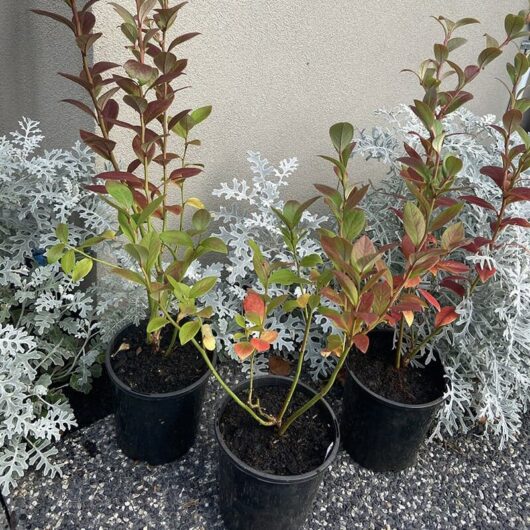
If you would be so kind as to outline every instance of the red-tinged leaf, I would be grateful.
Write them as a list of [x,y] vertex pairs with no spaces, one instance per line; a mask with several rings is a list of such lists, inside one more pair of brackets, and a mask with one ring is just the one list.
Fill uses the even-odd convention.
[[81,10],[81,12],[84,12],[91,8],[96,2],[101,1],[99,0],[88,0],[85,4]]
[[469,65],[464,69],[464,73],[466,80],[468,83],[474,79],[480,72],[481,70],[479,66],[475,65]]
[[373,292],[366,292],[362,294],[358,307],[358,311],[363,312],[368,312],[371,310],[373,302],[375,297]]
[[89,115],[94,119],[97,119],[95,114],[91,108],[87,105],[84,103],[80,101],[71,99],[65,99],[60,101],[68,103],[78,108]]
[[393,207],[390,207],[390,210],[401,220],[403,220],[403,212],[400,210]]
[[267,352],[270,348],[270,344],[267,342],[258,338],[251,338],[250,343],[255,350],[260,353]]
[[439,328],[443,326],[447,326],[457,320],[459,317],[458,313],[456,313],[455,308],[451,306],[442,307],[435,317],[435,328]]
[[356,312],[352,312],[352,316],[356,319],[363,321],[366,325],[370,326],[372,325],[379,320],[379,316],[374,313],[370,312],[354,311]]
[[269,358],[269,373],[273,375],[282,376],[286,377],[290,375],[292,368],[291,364],[285,359],[281,357],[272,354]]
[[165,99],[160,99],[150,102],[147,106],[147,108],[144,114],[144,118],[146,125],[150,122],[163,114],[171,105],[173,101],[173,97]]
[[46,11],[38,9],[31,9],[32,12],[41,16],[47,17],[52,19],[65,25],[71,29],[75,34],[76,28],[72,21],[60,15],[53,12]]
[[137,159],[134,159],[129,165],[127,168],[127,172],[132,173],[141,166],[141,161]]
[[500,189],[504,189],[504,185],[506,176],[505,170],[501,167],[491,166],[486,166],[480,169],[480,173],[491,178]]
[[455,281],[449,278],[443,278],[445,279],[441,280],[440,285],[449,289],[459,296],[464,297],[466,292],[465,289],[462,285]]
[[465,201],[468,203],[472,204],[488,209],[495,211],[496,211],[496,209],[492,204],[485,200],[479,197],[471,195],[462,195],[464,196],[460,196],[460,199]]
[[124,64],[124,68],[127,73],[130,77],[134,79],[141,85],[153,82],[156,78],[158,74],[158,70],[145,64],[135,60],[131,59]]
[[278,336],[278,332],[274,330],[266,330],[260,335],[260,339],[270,344],[274,343],[277,340]]
[[109,180],[120,181],[143,185],[144,181],[135,175],[128,172],[114,171],[110,171],[108,172],[104,172],[99,174],[94,178],[105,180]]
[[496,267],[490,267],[490,265],[486,263],[483,264],[485,265],[480,265],[478,262],[475,266],[475,269],[482,283],[486,283],[491,277],[495,275],[496,271]]
[[347,207],[352,209],[360,203],[367,193],[369,189],[369,184],[359,188],[354,187],[348,196],[346,203]]
[[92,66],[91,71],[93,75],[99,75],[107,71],[118,67],[120,65],[119,64],[111,62],[101,61]]
[[58,76],[59,75],[79,85],[87,90],[91,90],[91,85],[85,80],[78,76],[76,76],[71,74],[59,72]]
[[243,342],[235,344],[234,349],[235,352],[239,359],[244,360],[254,353],[254,348],[251,343],[247,342]]
[[337,190],[336,189],[326,185],[322,184],[314,184],[314,186],[317,190],[318,191],[325,196],[332,198],[338,194]]
[[266,307],[265,303],[263,299],[255,290],[249,289],[243,301],[243,309],[246,314],[255,314],[263,321],[266,315]]
[[172,41],[168,48],[168,51],[170,51],[177,46],[201,34],[196,32],[192,32],[190,33],[184,34],[177,37]]
[[437,300],[432,294],[427,291],[423,289],[418,289],[418,290],[421,294],[438,312],[441,310],[441,306]]
[[166,205],[166,210],[178,216],[179,215],[182,213],[182,209],[181,205]]
[[406,143],[404,143],[404,148],[410,158],[416,159],[421,161],[422,159],[420,155],[418,153],[413,147]]
[[452,198],[448,197],[439,197],[435,202],[435,206],[438,207],[450,207],[455,205],[458,204],[458,201]]
[[89,11],[79,13],[78,15],[81,27],[82,34],[90,34],[96,23],[96,18],[93,13]]
[[114,99],[109,99],[106,103],[104,108],[102,112],[103,117],[107,126],[108,131],[110,131],[115,123],[119,113],[119,105]]
[[513,188],[508,195],[509,199],[510,197],[510,202],[529,201],[530,201],[530,188],[524,187],[520,187],[516,188]]
[[414,253],[416,249],[409,236],[405,234],[402,241],[401,246],[402,252],[406,259],[407,259]]
[[334,290],[330,287],[326,287],[321,290],[322,297],[323,296],[341,307],[344,302],[343,298]]
[[449,272],[453,274],[464,274],[468,272],[470,268],[466,264],[452,260],[448,260],[444,261],[440,261],[438,264],[438,268],[445,271]]
[[418,286],[421,282],[421,278],[422,277],[418,276],[414,278],[410,278],[406,280],[403,287],[406,288],[413,288]]
[[369,337],[366,335],[356,335],[353,340],[353,343],[357,349],[361,351],[362,353],[366,353],[368,351],[370,342]]
[[108,193],[104,185],[83,185],[84,189],[97,193],[102,194],[106,194]]
[[88,131],[80,130],[80,136],[84,143],[88,145],[92,150],[98,154],[103,158],[107,160],[111,160],[112,156],[112,152],[116,146],[116,142],[98,136]]
[[187,109],[180,112],[170,119],[168,123],[168,127],[170,130],[172,129],[182,120],[191,112],[191,109]]
[[464,248],[470,252],[475,253],[481,248],[486,245],[492,242],[490,241],[492,240],[482,237],[476,237],[472,242],[468,244],[463,247]]
[[175,181],[181,181],[198,175],[202,172],[202,168],[185,167],[187,168],[180,168],[173,171],[170,175],[170,180]]
[[525,228],[530,228],[530,221],[527,220],[523,218],[517,217],[509,217],[511,218],[507,218],[503,219],[500,226],[503,228],[506,226],[511,225],[519,226]]
[[[82,52],[87,53],[92,47],[97,40],[102,37],[102,33],[96,33],[90,34],[82,35],[76,38],[76,42],[78,47]],[[94,83],[97,87],[98,83],[95,78]]]

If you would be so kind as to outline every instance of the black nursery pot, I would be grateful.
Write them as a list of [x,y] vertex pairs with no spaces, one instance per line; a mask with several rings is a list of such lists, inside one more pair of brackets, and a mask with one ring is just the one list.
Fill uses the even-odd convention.
[[[337,419],[333,411],[326,401],[322,400],[320,405],[325,411],[333,432],[334,442],[324,462],[314,470],[300,475],[280,476],[259,471],[248,465],[236,456],[228,447],[224,440],[220,427],[221,420],[231,398],[227,395],[218,406],[215,424],[215,433],[219,448],[219,503],[222,516],[227,530],[297,530],[303,525],[311,510],[313,502],[325,473],[336,457],[339,447],[339,427]],[[289,378],[274,376],[255,378],[254,388],[281,386],[288,389],[291,383]],[[311,397],[315,395],[315,391],[301,383],[298,388]],[[248,381],[236,387],[234,391],[238,394],[249,386]]]
[[120,331],[110,343],[106,353],[105,365],[114,389],[116,437],[118,445],[125,455],[135,460],[144,461],[152,465],[169,463],[183,456],[193,446],[197,434],[206,386],[210,371],[206,371],[195,383],[180,390],[168,393],[154,394],[145,394],[134,391],[121,381],[112,368],[111,355],[134,326],[130,325]]
[[[350,363],[346,363],[347,373],[343,399],[343,408],[341,422],[341,432],[344,448],[355,461],[365,468],[379,472],[391,471],[396,472],[407,468],[415,464],[418,451],[424,441],[436,415],[444,399],[442,391],[437,399],[424,404],[405,404],[380,396],[362,383],[351,368]],[[433,381],[439,384],[443,380],[445,372],[441,363],[438,359],[428,365]],[[377,331],[380,340],[389,345],[388,354],[391,355],[392,331]]]

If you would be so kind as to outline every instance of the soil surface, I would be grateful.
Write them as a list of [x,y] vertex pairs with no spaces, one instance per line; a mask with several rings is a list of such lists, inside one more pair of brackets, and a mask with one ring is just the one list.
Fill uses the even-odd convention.
[[[200,354],[190,342],[184,346],[179,345],[177,337],[177,345],[170,354],[165,353],[170,342],[173,328],[164,330],[161,339],[161,346],[159,351],[154,351],[153,347],[147,344],[145,330],[140,327],[131,327],[121,335],[116,343],[116,353],[111,356],[112,367],[117,377],[134,391],[147,394],[175,392],[195,383],[208,369]],[[123,344],[126,348],[119,351]]]
[[393,331],[380,331],[370,335],[370,347],[366,354],[356,350],[352,351],[348,362],[351,369],[358,379],[368,388],[382,397],[404,404],[421,404],[428,403],[437,399],[443,395],[446,385],[440,363],[434,361],[423,367],[416,367],[410,366],[396,370],[394,366],[395,351],[393,347]]
[[[276,429],[259,425],[251,416],[231,400],[221,418],[220,430],[229,449],[246,464],[258,470],[271,474],[285,476],[302,474],[313,470],[324,462],[334,441],[334,433],[328,414],[322,405],[315,406],[293,424],[282,437],[278,437]],[[255,388],[254,397],[258,396],[263,409],[275,414],[279,413],[289,387],[277,386]],[[308,398],[304,391],[299,391],[294,396],[287,414],[306,402]],[[245,391],[239,395],[246,400],[249,391]]]

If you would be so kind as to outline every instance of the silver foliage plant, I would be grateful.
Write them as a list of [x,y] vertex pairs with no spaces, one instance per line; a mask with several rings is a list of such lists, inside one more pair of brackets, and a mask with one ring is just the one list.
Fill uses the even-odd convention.
[[[430,358],[436,349],[442,357],[450,383],[446,403],[433,436],[440,437],[470,430],[479,425],[497,438],[501,448],[517,436],[530,399],[530,231],[513,225],[502,233],[498,247],[481,256],[468,256],[469,265],[486,262],[498,271],[489,282],[476,289],[471,297],[445,299],[450,303],[456,303],[460,319],[456,325],[449,326],[424,350]],[[395,240],[395,235],[400,229],[400,221],[389,208],[396,196],[410,196],[399,175],[400,165],[396,160],[404,155],[403,140],[415,145],[415,137],[409,133],[420,130],[421,124],[407,106],[401,106],[391,111],[379,111],[389,125],[362,133],[355,152],[367,159],[373,159],[387,165],[388,175],[368,197],[369,226],[374,240],[385,243]],[[496,122],[494,115],[479,117],[462,108],[444,121],[449,133],[445,149],[456,154],[465,164],[459,180],[460,189],[474,192],[499,207],[498,191],[493,182],[479,172],[481,167],[499,165],[501,139],[497,132],[488,126]],[[462,215],[467,237],[487,236],[489,221],[484,209],[468,204]],[[526,202],[511,204],[510,215],[528,219],[530,212]],[[427,319],[414,324],[420,339],[429,335],[431,323]],[[450,291],[442,289],[438,293],[451,298]]]
[[59,470],[52,460],[56,451],[52,444],[67,430],[76,424],[73,412],[60,390],[69,385],[78,390],[88,391],[93,376],[100,373],[101,349],[97,319],[95,288],[81,289],[60,271],[57,265],[47,265],[44,250],[56,242],[55,228],[58,223],[79,220],[70,237],[82,241],[91,231],[99,232],[108,228],[105,213],[95,196],[81,187],[94,173],[93,160],[88,150],[78,145],[70,150],[41,151],[42,135],[37,122],[23,119],[17,132],[0,138],[0,490],[6,494],[31,465],[54,476]]

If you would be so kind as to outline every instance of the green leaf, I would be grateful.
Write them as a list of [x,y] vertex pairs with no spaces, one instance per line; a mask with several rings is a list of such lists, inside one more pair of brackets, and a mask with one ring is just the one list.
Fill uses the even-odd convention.
[[209,292],[215,285],[217,281],[217,277],[207,277],[200,280],[194,284],[191,288],[189,296],[191,298],[197,298],[203,296]]
[[48,263],[52,264],[57,262],[62,257],[64,249],[65,249],[65,245],[64,243],[60,243],[55,245],[48,250],[46,254]]
[[150,203],[144,208],[139,216],[136,221],[137,226],[139,226],[146,222],[151,215],[158,209],[164,200],[164,196],[161,196],[156,199]]
[[405,231],[415,246],[419,246],[425,236],[426,230],[426,223],[423,215],[417,206],[411,202],[407,202],[404,209],[403,215],[403,219]]
[[258,246],[253,240],[249,240],[248,244],[253,252],[253,262],[254,270],[258,278],[262,285],[266,285],[267,281],[267,270],[265,264],[267,263],[266,260]]
[[439,229],[446,225],[449,222],[460,213],[464,205],[463,202],[459,204],[455,204],[447,208],[440,213],[431,223],[430,230],[434,231]]
[[144,265],[149,259],[149,254],[147,249],[141,245],[135,244],[125,244],[124,248],[139,264]]
[[228,250],[227,245],[220,239],[216,237],[210,237],[203,240],[200,244],[200,246],[211,252],[214,252],[222,254],[227,254]]
[[346,239],[352,241],[360,235],[364,228],[366,223],[365,214],[363,210],[355,208],[356,209],[348,210],[344,211],[343,225]]
[[147,333],[153,333],[159,330],[164,327],[169,323],[165,317],[163,316],[156,316],[151,319],[148,324],[147,329]]
[[193,247],[193,241],[189,234],[183,231],[175,230],[166,230],[160,234],[160,240],[167,245],[171,247],[180,246],[191,248]]
[[204,106],[193,111],[190,116],[196,126],[208,118],[212,111],[212,106]]
[[179,332],[179,338],[181,345],[185,345],[196,336],[199,331],[201,327],[201,322],[198,320],[193,320],[182,325]]
[[460,245],[464,239],[465,235],[463,224],[459,222],[448,227],[443,234],[441,242],[443,250],[450,250]]
[[461,171],[463,166],[463,162],[458,158],[454,156],[450,155],[443,160],[443,168],[447,176],[451,177],[457,175]]
[[318,265],[323,263],[323,261],[320,255],[316,254],[309,254],[311,255],[304,256],[300,261],[301,266],[306,267],[314,267]]
[[112,268],[111,272],[120,276],[134,283],[141,284],[139,285],[145,286],[145,282],[142,276],[136,272],[124,269],[116,268]]
[[288,286],[295,284],[305,284],[309,282],[299,276],[293,271],[289,269],[280,269],[273,272],[270,276],[270,282]]
[[208,227],[211,221],[211,214],[205,209],[200,209],[195,212],[192,218],[192,224],[195,230],[199,232],[204,232]]
[[119,226],[121,231],[125,236],[131,243],[135,243],[136,239],[135,237],[134,228],[131,223],[131,221],[127,214],[121,211],[118,214],[118,220]]
[[70,249],[62,256],[61,261],[61,266],[64,272],[69,275],[71,274],[75,265],[75,254],[74,250]]
[[505,28],[507,36],[511,37],[519,32],[523,29],[525,24],[525,20],[523,16],[508,14],[505,18]]
[[343,122],[335,124],[331,127],[329,132],[331,140],[335,148],[340,155],[348,145],[352,143],[353,139],[354,131],[354,127],[349,123]]
[[65,244],[68,242],[68,238],[69,230],[67,225],[63,223],[61,223],[57,225],[55,232],[58,240],[63,243]]
[[116,181],[108,180],[105,185],[107,191],[117,202],[121,206],[127,209],[132,207],[133,203],[133,195],[130,189],[126,185]]
[[424,102],[419,100],[415,100],[414,104],[411,108],[413,111],[422,122],[429,131],[434,125],[435,118],[433,110]]
[[93,267],[93,261],[88,258],[84,258],[76,263],[73,269],[72,276],[72,281],[77,282],[84,278],[89,274]]
[[132,25],[130,26],[136,27],[136,23],[132,14],[129,12],[119,4],[115,2],[109,2],[109,4],[113,6],[115,10],[124,21],[127,25]]

